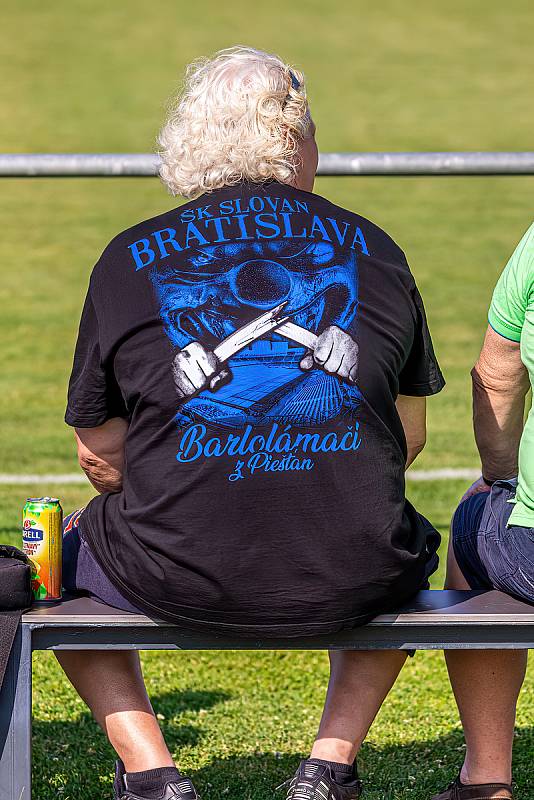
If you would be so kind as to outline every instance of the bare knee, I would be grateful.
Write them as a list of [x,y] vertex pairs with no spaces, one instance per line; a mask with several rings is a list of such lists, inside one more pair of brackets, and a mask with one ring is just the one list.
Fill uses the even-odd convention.
[[407,652],[399,650],[361,650],[357,651],[343,650],[330,650],[329,655],[332,677],[338,680],[348,679],[353,680],[356,676],[359,681],[364,679],[372,681],[390,673],[398,673],[402,667],[407,657]]
[[65,650],[63,651],[54,651],[57,660],[66,672],[73,669],[85,672],[98,670],[105,674],[121,673],[139,676],[141,670],[138,650],[115,650],[111,651],[101,650]]

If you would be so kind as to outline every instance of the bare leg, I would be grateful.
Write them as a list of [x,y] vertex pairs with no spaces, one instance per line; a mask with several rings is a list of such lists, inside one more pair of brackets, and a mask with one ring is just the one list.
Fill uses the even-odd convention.
[[[448,650],[446,654],[447,667],[460,714],[467,747],[461,774],[461,782],[474,784],[498,782],[511,783],[512,749],[517,699],[525,675],[528,652],[520,650]],[[469,588],[459,568],[454,555],[451,536],[449,547],[446,588],[453,589]]]
[[331,673],[325,705],[317,737],[312,750],[311,757],[349,764],[353,762],[370,727],[384,700],[395,681],[406,659],[406,653],[399,651],[330,651]]
[[148,698],[142,674],[138,652],[128,651],[56,651],[56,657],[76,690],[87,704],[96,720],[108,737],[111,744],[124,763],[126,772],[134,772],[174,765]]

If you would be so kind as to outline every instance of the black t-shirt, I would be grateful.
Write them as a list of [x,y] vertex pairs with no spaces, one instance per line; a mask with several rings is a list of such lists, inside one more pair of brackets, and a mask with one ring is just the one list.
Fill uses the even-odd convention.
[[354,626],[409,597],[421,586],[426,562],[425,529],[404,494],[406,443],[395,403],[398,394],[421,396],[436,393],[445,385],[434,354],[421,299],[402,251],[378,226],[316,195],[272,182],[262,185],[244,184],[219,190],[131,228],[113,239],[94,268],[82,317],[70,384],[66,423],[80,428],[98,426],[114,416],[129,420],[122,491],[94,497],[82,515],[81,527],[95,558],[121,593],[146,613],[190,625],[255,635],[308,635]]

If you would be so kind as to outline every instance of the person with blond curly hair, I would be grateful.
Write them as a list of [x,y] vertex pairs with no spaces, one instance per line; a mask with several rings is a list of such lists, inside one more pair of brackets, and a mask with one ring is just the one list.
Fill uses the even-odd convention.
[[[433,350],[423,304],[402,250],[384,231],[366,219],[313,193],[318,154],[303,74],[272,54],[237,46],[190,65],[183,90],[160,133],[161,178],[173,194],[185,197],[188,202],[121,232],[105,249],[92,273],[82,315],[69,388],[66,422],[75,428],[80,464],[99,494],[85,508],[66,518],[64,538],[65,587],[126,611],[138,611],[192,630],[266,639],[327,635],[363,624],[416,594],[437,566],[438,533],[406,500],[404,472],[425,444],[425,397],[439,391],[444,383]],[[122,800],[195,800],[194,783],[178,772],[151,707],[136,652],[62,651],[56,657],[118,752],[114,795]],[[354,760],[370,725],[406,658],[402,652],[331,652],[331,681],[317,740],[288,786],[289,800],[353,800],[362,792]]]

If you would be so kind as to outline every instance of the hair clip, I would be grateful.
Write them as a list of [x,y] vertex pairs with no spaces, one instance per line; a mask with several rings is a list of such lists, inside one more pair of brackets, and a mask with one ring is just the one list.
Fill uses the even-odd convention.
[[301,87],[301,84],[291,69],[289,69],[290,78],[291,82],[291,86],[295,91],[299,91]]

